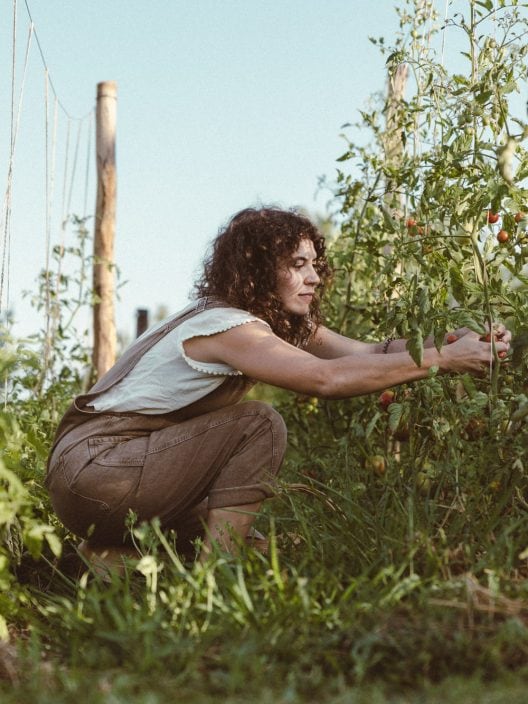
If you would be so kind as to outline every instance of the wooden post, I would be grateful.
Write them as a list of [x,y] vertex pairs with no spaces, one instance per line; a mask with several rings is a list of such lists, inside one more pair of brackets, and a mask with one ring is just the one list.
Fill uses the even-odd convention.
[[[384,138],[385,153],[385,157],[388,162],[395,166],[400,164],[403,155],[404,147],[401,135],[402,125],[400,124],[398,112],[401,106],[404,96],[408,75],[408,64],[399,64],[393,73],[388,76],[388,87],[386,107],[386,126]],[[394,196],[393,189],[393,185],[389,180],[386,184],[386,191],[385,202],[388,207],[392,206],[398,209],[402,207],[403,203],[403,196]]]
[[[408,74],[408,64],[399,64],[393,73],[389,73],[388,82],[386,108],[386,122],[385,133],[383,137],[386,162],[395,167],[400,165],[404,151],[404,145],[401,134],[402,128],[398,114],[404,97]],[[385,184],[384,204],[393,217],[399,218],[403,217],[405,195],[396,193],[394,183],[388,178]],[[384,256],[389,257],[393,247],[388,244],[384,248]]]
[[[399,64],[393,74],[389,74],[386,109],[386,128],[384,137],[385,159],[393,166],[400,166],[404,152],[404,145],[401,134],[402,126],[400,122],[398,113],[404,98],[408,75],[408,64]],[[405,197],[402,193],[398,194],[394,192],[394,184],[387,178],[384,200],[387,208],[397,217],[403,217]],[[396,462],[400,462],[401,456],[401,445],[399,440],[392,438],[387,438],[387,451],[392,454]],[[389,257],[392,252],[392,245],[386,244],[383,252],[385,257]],[[394,299],[399,296],[394,290],[390,298]],[[396,271],[401,273],[401,264],[397,264]]]
[[136,338],[140,336],[147,330],[149,321],[149,313],[148,309],[141,308],[136,310]]
[[96,133],[97,180],[97,191],[94,242],[93,286],[95,299],[93,309],[94,344],[93,349],[93,368],[98,379],[115,363],[116,349],[116,331],[114,311],[115,274],[114,255],[114,246],[116,203],[116,177],[115,144],[117,101],[117,84],[113,81],[107,81],[97,84]]

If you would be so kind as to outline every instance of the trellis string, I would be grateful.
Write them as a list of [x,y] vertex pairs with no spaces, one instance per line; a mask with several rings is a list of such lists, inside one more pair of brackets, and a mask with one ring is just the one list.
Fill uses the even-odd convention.
[[[5,193],[2,210],[2,262],[0,274],[0,313],[4,311],[3,301],[4,285],[7,291],[5,310],[7,311],[9,304],[9,291],[10,241],[12,189],[14,162],[17,139],[20,123],[27,70],[31,44],[34,28],[32,23],[29,28],[28,37],[26,46],[24,64],[18,102],[15,111],[15,61],[12,68],[11,130],[10,147]],[[13,57],[15,57],[16,49],[16,37],[13,36]],[[16,34],[16,15],[13,24],[13,33]]]

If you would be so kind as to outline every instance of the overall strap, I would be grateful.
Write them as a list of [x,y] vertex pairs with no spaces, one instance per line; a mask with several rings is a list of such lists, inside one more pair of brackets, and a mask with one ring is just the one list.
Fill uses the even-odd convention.
[[[230,306],[220,299],[211,297],[204,297],[189,305],[185,309],[161,326],[145,333],[132,344],[112,368],[98,380],[88,393],[76,397],[64,415],[57,428],[52,449],[52,452],[62,438],[89,419],[99,415],[90,405],[98,395],[107,391],[125,377],[134,367],[146,352],[152,348],[155,344],[182,323],[207,309]],[[241,380],[237,380],[237,384],[241,386]],[[113,413],[109,415],[120,415]]]
[[145,333],[130,345],[113,367],[98,380],[88,393],[76,397],[74,404],[79,411],[90,413],[94,412],[86,409],[97,396],[107,391],[121,381],[136,365],[143,356],[147,352],[158,342],[170,332],[184,322],[207,309],[226,306],[228,305],[219,299],[210,297],[204,297],[188,305],[185,309],[161,326]]

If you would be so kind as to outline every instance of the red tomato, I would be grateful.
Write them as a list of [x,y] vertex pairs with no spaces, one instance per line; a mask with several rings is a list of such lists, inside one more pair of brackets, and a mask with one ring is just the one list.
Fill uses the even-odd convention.
[[499,243],[503,244],[507,242],[509,238],[509,234],[508,232],[504,230],[500,230],[498,234],[497,235],[497,239]]
[[389,405],[394,402],[395,396],[395,392],[390,389],[383,391],[380,395],[378,400],[380,405],[383,410],[387,410]]
[[500,217],[500,215],[491,211],[488,211],[487,218],[487,220],[489,224],[493,224],[497,223]]

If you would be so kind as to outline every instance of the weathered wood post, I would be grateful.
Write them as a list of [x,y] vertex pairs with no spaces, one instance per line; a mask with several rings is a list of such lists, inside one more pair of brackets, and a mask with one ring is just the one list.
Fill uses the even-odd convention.
[[[400,167],[404,153],[404,145],[401,134],[402,130],[400,111],[406,88],[409,66],[403,63],[398,65],[393,73],[389,73],[386,108],[386,127],[384,136],[385,160],[394,167]],[[385,186],[385,194],[384,199],[386,207],[393,216],[399,218],[403,217],[405,201],[403,193],[398,193],[393,182],[387,178]],[[400,462],[400,441],[393,438],[387,438],[387,450],[392,454],[396,461]],[[384,257],[389,257],[392,252],[392,244],[386,244],[383,251]],[[402,271],[399,262],[396,267],[397,272]],[[393,292],[391,298],[397,298],[397,293]]]
[[[385,155],[387,162],[394,166],[399,166],[403,157],[404,147],[401,135],[402,127],[399,113],[405,92],[409,69],[408,64],[402,63],[397,66],[393,73],[389,73],[386,106],[386,125],[384,137]],[[388,179],[386,183],[385,203],[388,208],[392,208],[398,211],[402,208],[404,199],[403,194],[394,194],[394,184]]]
[[93,357],[93,368],[98,379],[115,363],[116,349],[116,332],[114,308],[115,277],[114,250],[116,204],[116,163],[115,158],[117,95],[117,85],[115,81],[106,81],[97,84],[96,131],[97,188],[94,242],[93,286],[95,298],[93,309],[93,328],[94,334]]
[[148,309],[138,308],[136,311],[136,338],[142,335],[147,329],[149,325],[149,313]]

